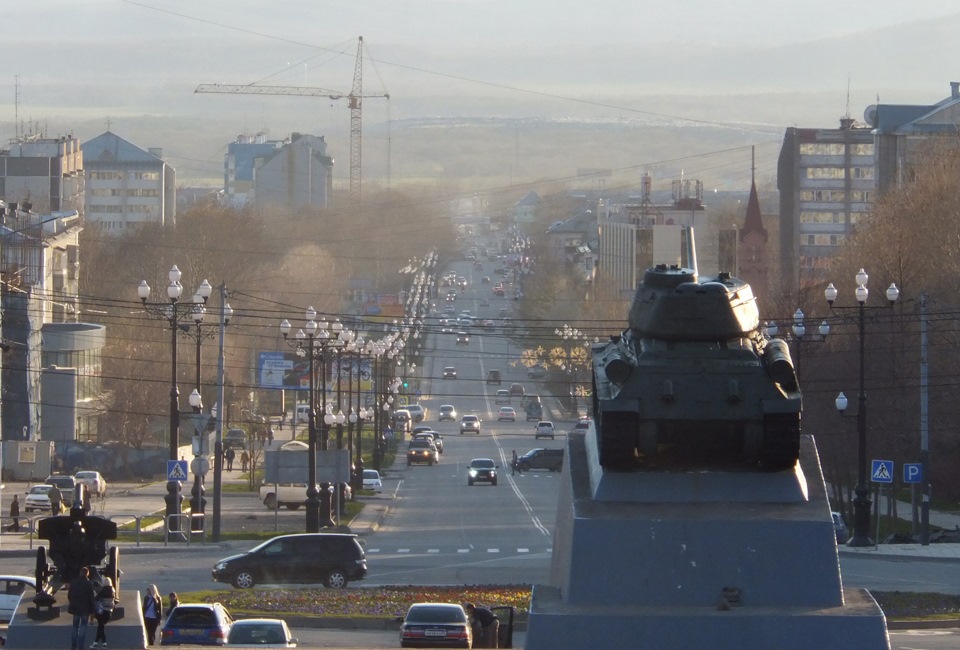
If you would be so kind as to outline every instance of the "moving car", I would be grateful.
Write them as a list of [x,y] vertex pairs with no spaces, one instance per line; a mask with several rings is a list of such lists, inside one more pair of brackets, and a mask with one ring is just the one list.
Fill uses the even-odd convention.
[[509,406],[504,406],[499,409],[498,416],[498,421],[507,421],[516,422],[516,412],[514,408]]
[[460,434],[469,433],[473,433],[480,434],[480,427],[481,421],[478,415],[465,415],[461,417],[460,426]]
[[427,428],[426,430],[414,433],[415,438],[417,437],[424,436],[431,440],[437,448],[437,452],[442,455],[443,451],[443,439],[440,433],[434,430]]
[[438,462],[438,452],[436,447],[432,440],[421,435],[420,437],[416,437],[410,441],[407,453],[407,465],[409,466],[415,463],[425,463],[431,466]]
[[585,432],[589,430],[593,422],[588,418],[581,418],[574,427],[573,432]]
[[227,645],[231,647],[282,648],[297,648],[298,640],[291,635],[289,628],[283,619],[275,619],[257,618],[255,619],[244,619],[235,621],[231,627],[227,640]]
[[76,481],[87,486],[90,495],[100,497],[105,496],[107,484],[104,478],[98,471],[83,470],[77,472],[74,476]]
[[472,460],[468,468],[468,485],[472,486],[475,482],[482,481],[488,482],[495,486],[497,483],[497,465],[492,459],[486,458],[478,458]]
[[455,367],[451,366],[446,366],[443,371],[443,379],[456,379],[458,375],[457,376],[457,371]]
[[535,379],[544,377],[547,371],[546,367],[540,364],[529,367],[527,373],[529,378]]
[[400,643],[402,648],[411,647],[438,647],[471,648],[473,644],[473,636],[471,624],[463,607],[459,604],[441,603],[416,603],[411,605],[406,615],[396,619],[400,624]]
[[470,340],[469,334],[464,331],[458,331],[457,334],[457,339],[456,343],[459,345],[461,344],[468,345]]
[[[242,450],[246,449],[246,433],[243,429],[237,428],[231,428],[223,435],[223,450],[232,448],[236,450]],[[307,422],[309,419],[309,405],[302,415],[303,419],[302,422]],[[298,418],[302,416],[298,413]]]
[[502,381],[501,371],[496,369],[492,369],[487,372],[486,379],[486,384],[491,384],[500,385]]
[[19,605],[22,595],[30,588],[32,597],[35,588],[35,578],[30,576],[12,575],[0,575],[0,622],[4,623],[8,623]]
[[[305,504],[307,497],[306,493],[307,489],[307,483],[263,483],[259,489],[259,496],[264,506],[271,510],[275,510],[281,507],[291,510],[297,510],[300,506]],[[341,484],[345,500],[352,498],[352,490],[347,483]]]
[[535,435],[535,439],[538,439],[542,437],[547,438],[554,439],[555,435],[555,430],[554,425],[551,421],[541,420],[536,426]]
[[362,486],[364,490],[372,490],[378,493],[382,492],[382,480],[378,471],[371,469],[364,469],[362,476]]
[[457,415],[457,411],[453,405],[441,405],[439,410],[439,414],[438,421],[456,421]]
[[278,536],[264,542],[244,553],[224,558],[215,564],[212,575],[214,581],[232,584],[236,588],[247,589],[259,584],[312,584],[321,583],[330,588],[345,588],[349,581],[362,580],[368,574],[365,553],[356,535],[340,533],[307,533]]
[[526,393],[523,385],[519,383],[512,383],[509,390],[510,395],[522,396]]
[[194,604],[181,604],[171,610],[160,631],[160,645],[224,645],[229,634],[234,620],[224,606],[219,603],[208,604],[198,603]]
[[24,509],[26,513],[30,513],[34,511],[51,512],[51,503],[49,497],[49,492],[53,486],[48,484],[33,485],[28,492],[24,500]]
[[506,389],[498,389],[495,395],[495,404],[511,404],[511,397],[509,391]]
[[409,412],[415,423],[418,423],[423,421],[425,417],[425,412],[422,406],[418,403],[414,403],[405,405],[401,408]]
[[564,449],[552,449],[536,448],[530,450],[518,458],[517,463],[517,471],[527,471],[537,469],[546,469],[552,472],[561,470],[563,465]]

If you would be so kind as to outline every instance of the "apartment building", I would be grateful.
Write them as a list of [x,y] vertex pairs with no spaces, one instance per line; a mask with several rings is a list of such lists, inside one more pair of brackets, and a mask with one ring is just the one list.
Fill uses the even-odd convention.
[[7,149],[0,150],[0,199],[24,205],[28,204],[39,213],[76,210],[82,214],[84,193],[83,154],[78,140],[71,135],[49,138],[38,134],[21,137],[13,141]]

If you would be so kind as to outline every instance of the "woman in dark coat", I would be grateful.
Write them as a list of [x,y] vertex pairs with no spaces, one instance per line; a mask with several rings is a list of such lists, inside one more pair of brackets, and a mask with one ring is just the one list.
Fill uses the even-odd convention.
[[95,616],[98,624],[95,640],[90,648],[97,648],[99,643],[105,649],[107,645],[105,634],[105,626],[110,619],[114,609],[118,601],[112,581],[109,577],[103,577],[103,585],[97,594],[97,607]]
[[158,589],[156,585],[150,585],[142,603],[143,616],[147,634],[148,645],[155,645],[156,631],[162,618],[163,611],[162,602]]

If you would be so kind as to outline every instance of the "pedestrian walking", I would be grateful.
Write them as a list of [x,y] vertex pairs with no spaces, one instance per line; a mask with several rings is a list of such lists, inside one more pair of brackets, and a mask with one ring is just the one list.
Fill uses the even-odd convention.
[[267,440],[268,444],[272,444],[272,443],[274,439],[274,432],[272,428],[272,427],[267,429]]
[[227,471],[233,471],[233,462],[236,456],[235,450],[231,447],[226,450]]
[[111,617],[118,600],[112,581],[109,577],[103,577],[103,584],[96,596],[96,610],[95,617],[97,621],[97,628],[95,640],[90,648],[107,648],[107,643],[105,633],[105,627]]
[[68,613],[73,615],[71,639],[71,650],[85,650],[85,640],[88,623],[91,616],[95,614],[96,608],[96,596],[93,584],[89,579],[89,571],[88,567],[82,567],[78,577],[71,581],[68,591]]
[[471,603],[469,603],[464,606],[468,614],[472,619],[476,631],[475,640],[475,647],[486,648],[499,648],[499,620],[494,613],[490,609],[476,606]]
[[249,453],[245,450],[241,453],[241,467],[242,471],[246,472],[250,461]]
[[515,450],[512,451],[511,470],[511,474],[515,474],[517,469],[518,459],[517,455]]
[[180,603],[178,595],[174,592],[170,592],[168,599],[169,602],[168,607],[168,611],[167,615],[168,617],[175,607],[179,606]]
[[19,532],[20,528],[19,518],[20,514],[20,507],[19,496],[15,494],[10,506],[10,516],[12,520],[9,530],[15,532]]
[[62,497],[62,493],[56,485],[53,485],[47,494],[51,504],[51,511],[53,515],[59,515],[61,511]]
[[144,597],[142,605],[142,612],[147,634],[148,645],[155,645],[156,631],[160,623],[163,611],[162,602],[157,586],[152,583],[148,588],[147,593]]

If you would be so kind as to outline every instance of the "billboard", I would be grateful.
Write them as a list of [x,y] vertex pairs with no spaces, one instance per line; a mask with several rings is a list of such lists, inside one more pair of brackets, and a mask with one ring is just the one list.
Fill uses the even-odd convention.
[[309,359],[299,355],[295,351],[285,352],[274,351],[272,352],[260,352],[258,356],[257,376],[259,388],[268,389],[309,390]]

